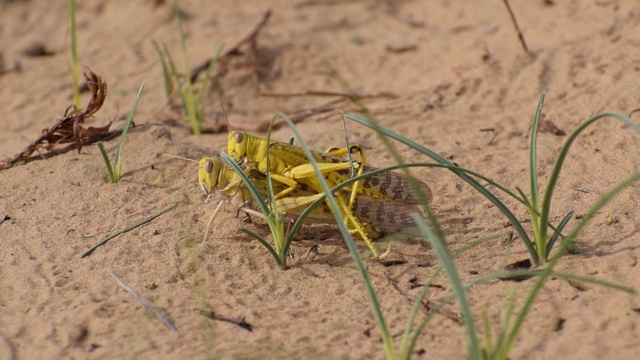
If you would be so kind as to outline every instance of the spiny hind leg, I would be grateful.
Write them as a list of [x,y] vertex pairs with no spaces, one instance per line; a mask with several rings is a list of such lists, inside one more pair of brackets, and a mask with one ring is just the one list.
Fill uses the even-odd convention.
[[[338,193],[335,197],[337,201],[340,213],[344,219],[344,223],[352,234],[356,234],[364,240],[375,256],[378,256],[378,251],[372,243],[370,239],[373,238],[378,238],[381,234],[378,230],[374,229],[370,224],[364,223],[348,209],[346,197],[342,194]],[[322,196],[322,194],[316,194],[307,196],[289,197],[283,198],[276,201],[276,204],[278,211],[285,212],[295,209],[299,210],[308,206]]]
[[[363,222],[349,210],[346,198],[343,194],[339,193],[335,195],[339,210],[350,233],[355,235],[356,234],[363,239],[376,258],[380,254],[369,238],[377,238],[382,234],[368,224]],[[300,209],[308,206],[322,196],[322,194],[314,194],[314,195],[294,197],[289,197],[277,200],[276,205],[279,211],[285,212],[296,208]]]
[[369,238],[370,233],[367,231],[372,229],[361,222],[349,209],[346,199],[340,194],[336,194],[336,199],[337,201],[343,216],[345,225],[349,228],[349,231],[353,234],[358,234],[365,242],[374,255],[374,256],[378,257],[379,253],[377,249]]
[[[351,144],[348,149],[347,147],[342,148],[332,147],[326,150],[326,153],[336,157],[343,157],[348,154],[359,154],[360,159],[358,163],[362,165],[358,170],[356,175],[360,175],[363,173],[364,167],[367,163],[365,155],[363,150],[361,146],[357,144]],[[353,184],[352,188],[352,192],[350,197],[348,206],[349,212],[354,207],[355,199],[359,192],[361,186],[361,181],[358,181]]]

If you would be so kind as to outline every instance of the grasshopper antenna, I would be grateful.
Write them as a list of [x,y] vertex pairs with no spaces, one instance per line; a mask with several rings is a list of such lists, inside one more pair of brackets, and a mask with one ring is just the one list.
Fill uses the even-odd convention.
[[225,109],[220,97],[219,96],[219,101],[225,120],[227,125],[227,129],[231,129],[230,123],[229,123]]
[[189,161],[197,163],[199,163],[198,161],[191,159],[179,156],[168,154],[163,153],[162,155],[165,156],[178,159]]

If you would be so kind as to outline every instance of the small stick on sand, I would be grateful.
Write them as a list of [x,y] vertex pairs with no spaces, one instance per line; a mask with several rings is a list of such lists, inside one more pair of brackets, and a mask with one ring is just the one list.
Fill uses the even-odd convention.
[[513,23],[518,35],[520,41],[525,51],[528,55],[532,55],[527,46],[525,41],[524,36],[520,28],[513,12],[508,1],[509,0],[503,0],[508,10]]

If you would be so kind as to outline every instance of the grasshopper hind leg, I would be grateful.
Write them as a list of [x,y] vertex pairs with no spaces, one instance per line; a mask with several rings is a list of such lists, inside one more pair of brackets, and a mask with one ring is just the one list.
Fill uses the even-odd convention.
[[378,257],[379,253],[377,249],[369,238],[371,232],[368,232],[368,230],[372,230],[372,228],[361,222],[353,213],[345,198],[340,194],[336,194],[336,199],[341,210],[345,225],[349,228],[350,233],[354,234],[358,234],[365,242],[374,255],[374,256]]
[[[364,167],[367,163],[365,155],[363,150],[361,146],[357,144],[352,144],[347,148],[342,148],[332,147],[326,150],[327,153],[333,156],[338,157],[344,157],[345,155],[358,154],[360,158],[359,161],[354,162],[352,159],[351,163],[358,163],[359,166],[356,174],[352,174],[352,176],[356,175],[360,175],[363,173]],[[350,196],[347,210],[350,214],[356,201],[356,197],[358,193],[359,189],[362,185],[362,181],[358,181],[353,184],[351,196]],[[350,155],[348,160],[351,160]],[[369,244],[369,241],[366,242]]]

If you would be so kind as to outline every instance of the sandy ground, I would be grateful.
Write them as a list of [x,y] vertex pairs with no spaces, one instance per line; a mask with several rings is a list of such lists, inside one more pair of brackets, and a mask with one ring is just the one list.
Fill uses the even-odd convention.
[[[68,358],[384,358],[382,346],[365,290],[335,226],[308,226],[292,246],[291,269],[279,272],[263,247],[235,231],[242,225],[266,235],[268,229],[260,223],[244,224],[231,209],[220,214],[212,237],[203,242],[204,228],[216,202],[204,203],[205,196],[196,183],[197,164],[163,156],[168,154],[197,159],[225,149],[227,132],[194,137],[185,127],[167,124],[170,119],[188,123],[167,108],[153,40],[168,44],[182,70],[178,32],[169,4],[162,1],[83,1],[77,13],[80,62],[106,79],[110,91],[104,106],[87,125],[98,126],[127,113],[142,81],[147,80],[133,128],[124,145],[124,178],[117,186],[109,183],[96,145],[0,171],[0,215],[11,219],[0,224],[0,359]],[[261,93],[341,92],[344,88],[327,74],[328,63],[360,94],[392,93],[395,97],[367,98],[366,103],[381,125],[403,134],[464,166],[498,180],[509,189],[527,188],[528,133],[540,90],[549,89],[543,115],[567,133],[594,114],[611,109],[628,114],[640,106],[640,5],[635,1],[511,1],[531,54],[524,52],[502,1],[396,1],[391,8],[385,1],[287,1],[257,2],[182,0],[190,61],[197,65],[214,54],[221,42],[230,47],[251,31],[269,7],[273,14],[257,37],[258,59],[238,56],[207,93],[208,128],[223,124],[220,98],[233,128],[252,128],[280,111],[291,114],[324,106],[338,97],[264,97]],[[0,49],[6,71],[0,77],[0,107],[3,111],[0,158],[10,159],[59,118],[71,103],[67,3],[63,1],[4,1],[0,1]],[[562,358],[566,359],[637,358],[640,348],[640,303],[636,297],[598,286],[553,280],[547,283],[536,301],[511,354],[512,359]],[[464,254],[456,262],[462,279],[468,282],[528,256],[522,241],[506,241],[512,229],[500,212],[463,182],[443,169],[415,171],[434,191],[433,207],[454,250],[476,239],[500,233],[500,237]],[[639,168],[640,136],[620,122],[606,119],[587,129],[571,150],[553,199],[553,221],[557,223],[568,210],[581,214],[613,184]],[[636,184],[622,193],[595,217],[578,239],[580,254],[563,257],[557,269],[639,288],[640,186]],[[391,267],[369,257],[367,264],[392,333],[401,335],[411,304],[392,284],[413,297],[438,264],[434,253],[418,239],[395,244],[391,257],[400,264]],[[436,314],[419,338],[414,358],[465,358],[467,345],[463,326],[445,316]],[[495,332],[501,322],[508,294],[515,290],[517,307],[534,282],[493,282],[472,288],[468,294],[478,325],[486,315]],[[330,112],[305,118],[298,127],[312,147],[320,150],[342,142],[343,134],[339,114]],[[372,165],[385,166],[393,163],[372,131],[349,123],[350,141],[362,144]],[[546,179],[565,137],[546,132],[540,134],[538,156],[542,180]],[[162,311],[180,331],[172,332],[112,279],[114,273]],[[96,242],[177,203],[179,207],[145,225],[116,238],[84,259],[79,256]],[[250,323],[253,331],[202,316],[202,310]],[[435,302],[451,291],[446,278],[440,276],[428,297]],[[48,56],[28,56],[24,50],[41,43]],[[518,218],[526,219],[526,209],[508,200]],[[400,149],[407,160],[426,161],[411,151]],[[353,105],[345,101],[330,106],[353,112]],[[273,136],[286,141],[291,132],[281,128]],[[117,140],[105,143],[113,153]]]

